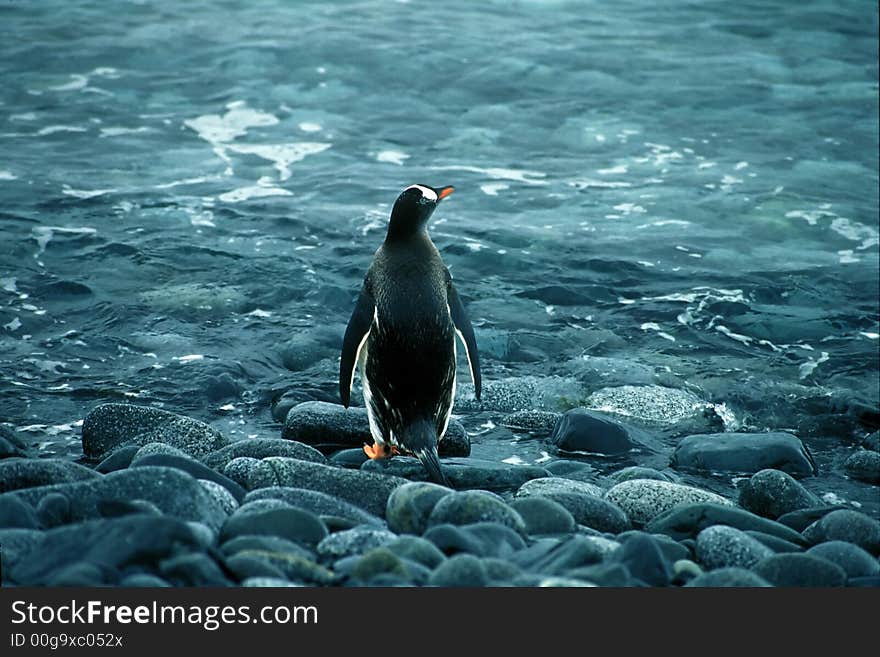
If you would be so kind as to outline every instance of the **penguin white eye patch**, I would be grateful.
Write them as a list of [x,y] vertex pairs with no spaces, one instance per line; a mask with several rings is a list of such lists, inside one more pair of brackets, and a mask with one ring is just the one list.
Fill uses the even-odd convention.
[[438,195],[432,189],[416,184],[415,184],[408,187],[405,191],[412,189],[418,189],[424,198],[430,201],[438,201]]

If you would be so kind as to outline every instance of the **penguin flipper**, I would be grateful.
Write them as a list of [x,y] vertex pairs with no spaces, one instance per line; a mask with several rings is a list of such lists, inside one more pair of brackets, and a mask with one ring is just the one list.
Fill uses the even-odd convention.
[[361,349],[369,332],[374,317],[375,301],[365,285],[361,292],[351,316],[344,335],[340,363],[340,372],[339,376],[340,396],[343,405],[347,408],[350,403],[351,386],[354,370]]
[[465,347],[468,360],[476,398],[480,401],[481,393],[481,377],[479,357],[473,329],[465,310],[450,277],[448,278],[447,297],[451,316],[457,333]]

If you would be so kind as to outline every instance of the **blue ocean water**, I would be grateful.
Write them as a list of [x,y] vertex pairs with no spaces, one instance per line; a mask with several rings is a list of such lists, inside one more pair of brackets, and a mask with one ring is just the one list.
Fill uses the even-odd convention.
[[[270,406],[279,396],[336,401],[338,350],[349,312],[398,192],[413,182],[457,186],[429,226],[467,304],[483,357],[485,382],[531,377],[552,391],[535,405],[561,411],[607,386],[656,384],[688,391],[723,410],[727,429],[792,429],[812,448],[825,474],[812,489],[878,513],[877,491],[840,476],[840,463],[878,422],[878,19],[874,2],[466,2],[96,2],[49,0],[0,4],[0,421],[49,453],[79,457],[79,423],[88,410],[104,400],[150,404],[203,419],[235,437],[278,435]],[[503,428],[501,412],[458,413],[483,458],[529,462],[547,458],[538,441]]]

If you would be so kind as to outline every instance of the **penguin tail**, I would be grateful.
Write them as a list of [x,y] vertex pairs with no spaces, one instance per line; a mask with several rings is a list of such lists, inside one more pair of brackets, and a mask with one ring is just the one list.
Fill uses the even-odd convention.
[[436,446],[430,446],[413,452],[421,463],[429,475],[430,479],[436,483],[452,488],[452,485],[444,473],[441,467]]

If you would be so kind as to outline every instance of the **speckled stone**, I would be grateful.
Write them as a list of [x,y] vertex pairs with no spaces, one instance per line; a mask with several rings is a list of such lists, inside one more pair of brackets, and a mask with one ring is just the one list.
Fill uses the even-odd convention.
[[844,586],[847,578],[846,573],[841,567],[823,558],[803,553],[786,553],[772,555],[760,561],[752,567],[752,571],[775,586],[784,587],[835,587]]
[[161,442],[178,448],[190,455],[199,458],[228,444],[229,440],[217,430],[197,420],[158,409],[127,404],[111,403],[100,405],[86,415],[82,428],[83,453],[90,458],[102,458],[115,448],[125,444],[144,445],[151,442]]
[[863,513],[846,509],[839,509],[831,512],[806,528],[803,532],[804,537],[813,544],[829,541],[838,540],[849,542],[859,546],[875,556],[880,552],[880,522]]
[[395,489],[389,497],[385,515],[390,529],[401,534],[423,534],[429,525],[428,519],[436,504],[444,497],[452,493],[451,489],[429,482],[409,482]]
[[596,497],[603,497],[606,491],[597,484],[560,477],[543,477],[528,481],[521,485],[515,494],[517,498],[532,496],[548,496],[560,493],[571,493],[589,495]]
[[273,487],[258,488],[249,492],[244,499],[248,502],[263,499],[276,499],[281,500],[293,506],[307,510],[317,515],[338,518],[349,521],[355,525],[365,525],[384,526],[383,520],[361,508],[332,495],[315,491],[291,487]]
[[441,524],[464,525],[487,521],[497,522],[514,530],[521,534],[525,534],[525,524],[521,516],[497,496],[485,491],[458,491],[442,497],[433,508],[428,519],[428,527]]
[[624,481],[615,485],[605,494],[605,498],[619,506],[627,515],[632,522],[638,524],[645,524],[663,512],[681,505],[696,503],[714,503],[724,505],[732,505],[731,501],[714,493],[686,485],[653,479],[635,479]]
[[306,444],[290,440],[274,438],[253,438],[235,442],[204,456],[202,460],[207,466],[221,471],[232,460],[239,457],[246,457],[258,459],[274,456],[288,457],[325,464],[327,460],[321,452]]
[[656,385],[637,386],[626,385],[601,389],[589,395],[585,405],[590,408],[637,420],[642,423],[659,426],[673,424],[701,414],[707,403],[688,391]]
[[528,410],[515,412],[505,416],[501,422],[501,425],[515,431],[519,431],[549,434],[553,429],[561,414],[556,412],[536,410]]
[[827,560],[843,568],[849,578],[873,576],[880,574],[880,562],[863,549],[854,544],[842,541],[829,541],[816,545],[809,549],[807,553]]
[[147,466],[116,472],[83,481],[24,489],[4,494],[20,496],[22,500],[32,505],[38,504],[42,497],[51,493],[61,493],[70,500],[70,519],[76,521],[100,516],[100,505],[106,502],[142,499],[153,504],[165,514],[185,520],[201,521],[213,529],[218,529],[228,516],[219,502],[205,490],[195,478],[174,468]]
[[696,548],[697,557],[700,563],[709,570],[727,567],[736,567],[749,568],[759,561],[774,554],[772,550],[742,531],[734,528],[722,525],[716,525],[702,530],[697,537]]
[[62,459],[49,458],[45,459],[12,457],[0,460],[0,493],[31,487],[68,483],[98,478],[100,475],[90,468]]
[[844,463],[844,470],[851,478],[873,484],[880,484],[880,452],[868,450],[861,450],[849,456]]
[[780,470],[772,469],[764,469],[756,473],[741,484],[739,498],[740,505],[750,511],[762,516],[775,519],[785,514],[802,509],[819,506],[820,500],[789,474]]
[[402,478],[354,470],[283,457],[268,457],[261,462],[269,464],[275,472],[276,482],[271,485],[297,487],[329,494],[355,505],[379,517],[384,517],[388,498],[395,489],[408,482]]
[[361,554],[371,549],[386,545],[397,539],[397,535],[387,530],[371,528],[353,528],[353,529],[337,532],[326,536],[317,546],[318,555],[322,557],[336,559],[357,554]]

